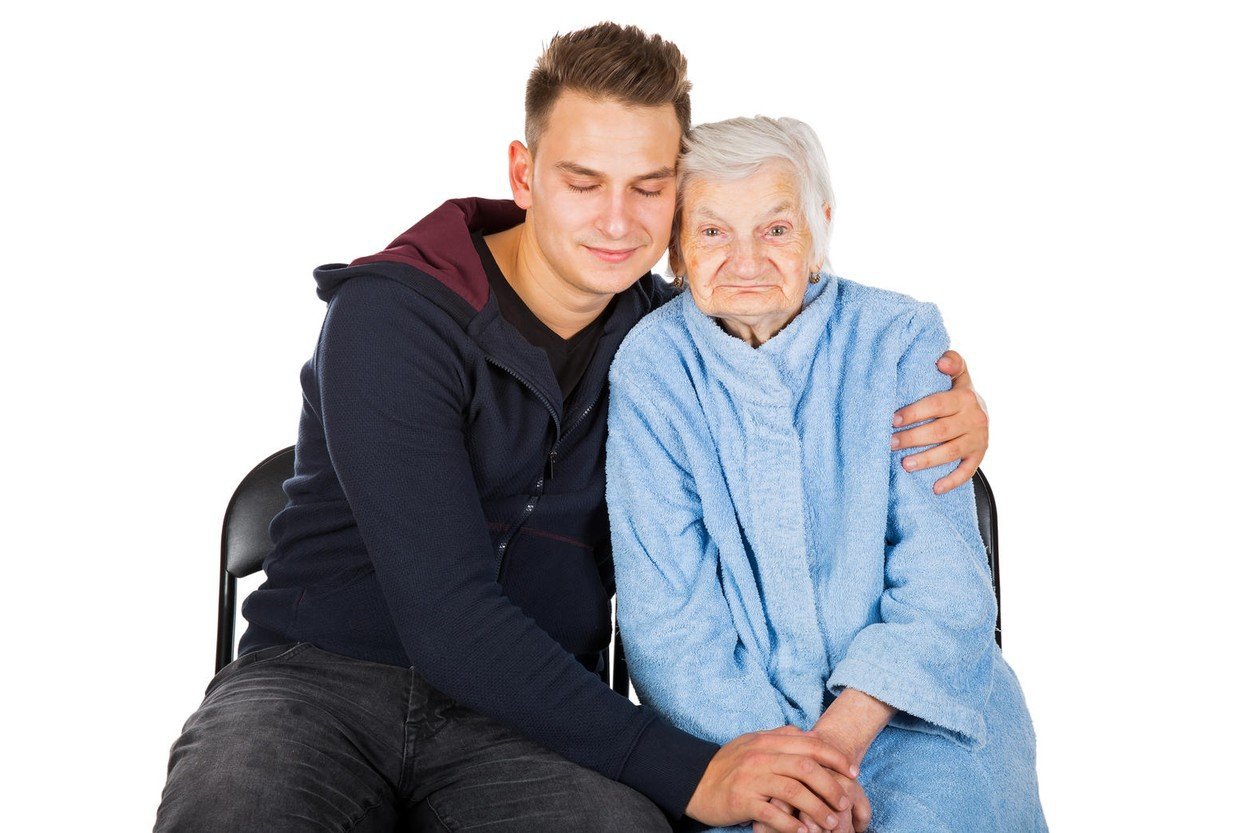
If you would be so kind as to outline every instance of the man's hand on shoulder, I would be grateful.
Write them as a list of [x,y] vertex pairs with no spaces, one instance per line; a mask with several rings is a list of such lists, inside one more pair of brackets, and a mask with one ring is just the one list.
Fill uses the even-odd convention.
[[686,815],[712,826],[724,826],[756,821],[783,833],[798,833],[806,828],[799,819],[783,811],[770,800],[776,798],[828,828],[836,828],[837,816],[852,808],[852,797],[836,776],[852,779],[859,773],[843,753],[818,736],[790,726],[743,735],[724,745],[711,760],[686,809]]
[[892,439],[892,449],[904,449],[939,443],[926,451],[904,458],[903,465],[910,471],[925,469],[960,459],[960,464],[955,470],[935,483],[933,492],[940,494],[960,486],[971,478],[983,459],[988,447],[988,415],[984,402],[974,389],[964,361],[956,351],[948,350],[938,359],[937,368],[953,378],[951,390],[932,394],[897,411],[894,417],[894,427],[913,424],[924,420],[933,420],[924,425],[895,433]]

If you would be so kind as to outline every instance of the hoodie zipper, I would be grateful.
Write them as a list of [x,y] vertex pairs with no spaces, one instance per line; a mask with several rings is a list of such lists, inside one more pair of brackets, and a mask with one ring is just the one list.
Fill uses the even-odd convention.
[[545,484],[554,480],[554,467],[560,445],[564,439],[571,435],[573,429],[579,425],[594,409],[602,397],[602,388],[595,399],[587,405],[569,425],[562,437],[555,442],[548,455],[547,475],[545,479],[540,477],[535,484],[533,494],[520,515],[497,546],[497,551],[499,560],[497,566],[497,580],[502,580],[503,559],[512,539],[528,519],[534,510],[539,499],[544,494]]
[[[496,559],[496,580],[502,584],[502,576],[505,556],[512,539],[531,514],[542,495],[547,477],[541,474],[532,486],[532,492],[522,513],[511,525],[495,545]],[[548,455],[549,470],[553,470],[556,451],[562,437],[561,426],[559,416],[553,407],[538,389],[518,373],[487,354],[486,361],[507,373],[518,381],[542,403],[552,417],[555,428],[555,439]]]
[[602,386],[595,398],[589,402],[585,408],[568,424],[564,432],[563,437],[559,438],[553,446],[548,456],[548,480],[554,480],[554,466],[558,455],[559,447],[564,437],[571,435],[573,431],[594,409],[598,404],[603,394]]
[[559,418],[554,409],[538,389],[531,384],[519,374],[497,360],[487,356],[487,362],[499,368],[517,380],[543,403],[552,417],[556,430],[556,437],[548,454],[545,476],[540,476],[532,486],[532,492],[522,512],[499,539],[495,546],[496,558],[496,578],[501,584],[505,557],[512,540],[533,512],[539,500],[543,495],[547,483],[554,479],[554,468],[562,442],[578,426],[583,422],[599,403],[604,395],[602,385],[594,398],[587,404],[568,425],[566,430],[562,430]]

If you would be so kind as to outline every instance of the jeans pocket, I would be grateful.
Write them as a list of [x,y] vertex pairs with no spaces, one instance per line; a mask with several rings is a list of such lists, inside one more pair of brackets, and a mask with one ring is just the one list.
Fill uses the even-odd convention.
[[221,669],[210,681],[205,690],[206,697],[223,682],[234,675],[242,669],[287,658],[293,656],[312,645],[307,642],[299,642],[278,645],[252,651],[236,659]]

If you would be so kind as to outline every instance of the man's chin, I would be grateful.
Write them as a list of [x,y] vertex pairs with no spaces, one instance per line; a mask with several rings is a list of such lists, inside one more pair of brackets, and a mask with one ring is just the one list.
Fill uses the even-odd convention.
[[636,267],[629,269],[614,270],[607,273],[598,273],[590,280],[597,290],[605,293],[618,294],[628,289],[641,277],[649,271],[646,267]]
[[583,272],[586,279],[597,287],[601,287],[606,290],[611,287],[610,291],[617,293],[625,290],[641,277],[649,272],[654,264],[647,264],[644,258],[635,257],[617,264],[597,263]]

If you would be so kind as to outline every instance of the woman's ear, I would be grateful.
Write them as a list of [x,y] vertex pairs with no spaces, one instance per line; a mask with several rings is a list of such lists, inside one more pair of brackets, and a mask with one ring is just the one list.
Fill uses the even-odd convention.
[[673,276],[685,279],[686,274],[686,267],[682,255],[679,237],[675,231],[670,240],[668,251],[668,267]]
[[[827,240],[830,230],[832,215],[832,206],[828,203],[824,203],[822,207],[825,223],[825,227],[817,233],[823,233]],[[826,264],[813,262],[809,264],[809,273],[814,273],[820,271]]]
[[672,275],[686,277],[686,265],[682,256],[680,235],[681,231],[681,209],[679,204],[675,209],[668,250],[668,268]]

